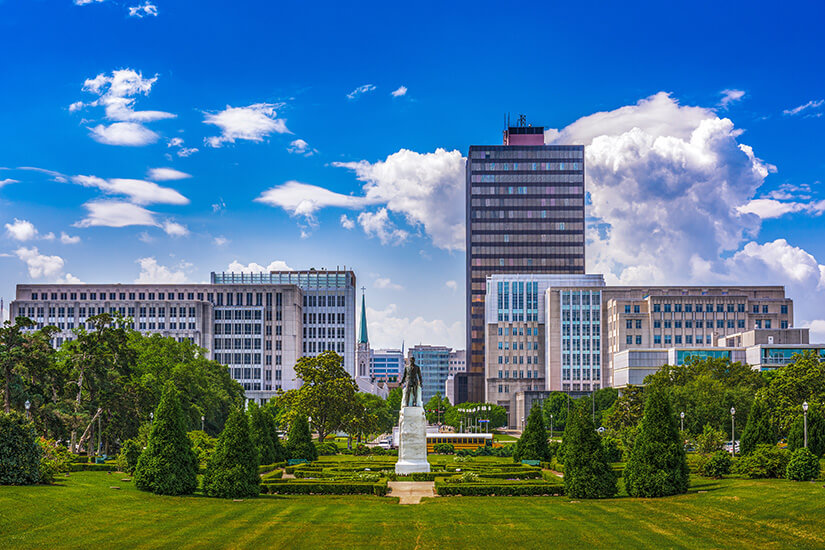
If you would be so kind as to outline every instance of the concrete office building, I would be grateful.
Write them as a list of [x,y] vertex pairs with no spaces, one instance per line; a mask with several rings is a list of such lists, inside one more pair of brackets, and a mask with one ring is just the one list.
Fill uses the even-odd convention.
[[448,371],[448,375],[454,375],[462,372],[466,372],[466,350],[454,350],[450,352]]
[[229,284],[265,285],[282,284],[297,285],[303,292],[302,343],[302,356],[316,356],[327,350],[335,351],[344,358],[344,367],[351,376],[357,378],[355,353],[356,343],[356,277],[352,270],[319,270],[312,269],[300,271],[275,271],[268,273],[211,273],[211,282],[216,285]]
[[397,349],[376,349],[371,351],[370,362],[370,377],[376,383],[383,383],[390,387],[397,387],[404,373],[405,363],[403,352]]
[[293,366],[301,355],[302,315],[303,294],[298,286],[290,284],[253,285],[249,284],[202,285],[192,284],[147,285],[133,284],[56,284],[30,285],[17,285],[16,300],[10,305],[11,317],[25,316],[35,321],[38,328],[52,324],[60,329],[51,343],[56,347],[74,338],[73,329],[83,327],[92,328],[87,318],[104,313],[133,318],[135,330],[148,334],[158,334],[182,341],[188,340],[205,349],[207,357],[226,365],[232,377],[244,386],[247,398],[265,401],[279,389],[287,390],[299,387],[301,382],[295,375]]
[[504,145],[471,146],[468,154],[466,172],[466,336],[469,374],[481,374],[467,377],[469,401],[480,401],[484,398],[485,338],[485,305],[486,277],[495,274],[518,273],[584,273],[584,147],[579,145],[544,145],[544,128],[528,126],[521,116],[519,124],[504,131]]

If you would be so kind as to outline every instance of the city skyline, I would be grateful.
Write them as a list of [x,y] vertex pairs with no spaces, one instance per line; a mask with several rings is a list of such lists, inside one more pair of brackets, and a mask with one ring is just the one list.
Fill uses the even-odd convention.
[[[626,13],[616,6],[585,12],[570,6],[511,9],[495,17],[457,6],[440,6],[438,15],[379,5],[313,10],[314,29],[306,36],[307,13],[299,7],[261,4],[250,14],[205,1],[197,11],[167,2],[65,1],[50,3],[51,16],[44,22],[36,2],[0,2],[0,45],[10,54],[0,59],[4,80],[0,166],[0,265],[4,273],[0,293],[8,308],[16,284],[53,282],[120,283],[207,282],[212,271],[352,268],[367,291],[369,334],[373,349],[428,344],[465,349],[464,165],[470,145],[500,145],[504,115],[526,113],[530,124],[546,127],[544,143],[585,145],[587,238],[585,272],[604,274],[607,284],[782,284],[795,302],[795,327],[810,326],[814,342],[825,340],[825,245],[819,238],[825,204],[820,188],[825,166],[817,147],[825,128],[823,78],[815,69],[824,38],[805,28],[821,18],[823,8],[814,4],[804,21],[765,21],[732,5],[716,6],[714,20],[682,13],[669,29],[654,27],[654,14]],[[659,52],[657,39],[691,29],[704,40]],[[586,17],[590,32],[582,34],[564,23]],[[733,17],[746,17],[752,25],[724,26]],[[414,32],[391,24],[402,16]],[[788,40],[759,41],[765,32]],[[449,22],[458,16],[468,23],[456,29]],[[517,44],[501,48],[502,35]],[[429,37],[444,36],[435,48]]]

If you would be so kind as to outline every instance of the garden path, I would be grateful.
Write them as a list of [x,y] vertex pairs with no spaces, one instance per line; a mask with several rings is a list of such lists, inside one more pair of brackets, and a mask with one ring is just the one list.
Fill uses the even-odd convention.
[[434,486],[434,482],[411,482],[403,481],[401,482],[389,482],[388,485],[390,491],[389,495],[399,497],[399,504],[420,504],[422,497],[435,497]]

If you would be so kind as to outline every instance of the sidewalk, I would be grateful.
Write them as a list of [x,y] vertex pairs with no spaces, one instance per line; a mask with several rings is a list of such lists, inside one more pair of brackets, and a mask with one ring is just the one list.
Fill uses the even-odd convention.
[[434,486],[434,482],[389,482],[388,486],[390,490],[389,496],[400,497],[399,504],[420,504],[422,497],[435,497]]

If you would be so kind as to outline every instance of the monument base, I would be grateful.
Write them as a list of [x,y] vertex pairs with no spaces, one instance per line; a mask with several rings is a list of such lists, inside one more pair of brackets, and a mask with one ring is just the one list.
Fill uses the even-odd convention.
[[426,420],[423,407],[405,407],[400,411],[399,422],[399,458],[395,466],[395,472],[400,475],[422,472],[430,472],[430,465],[427,459],[426,428]]

